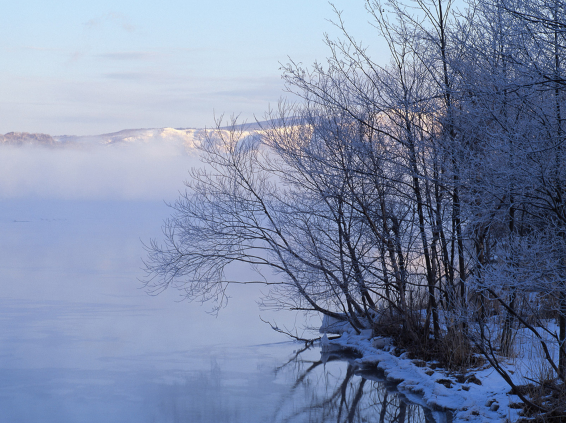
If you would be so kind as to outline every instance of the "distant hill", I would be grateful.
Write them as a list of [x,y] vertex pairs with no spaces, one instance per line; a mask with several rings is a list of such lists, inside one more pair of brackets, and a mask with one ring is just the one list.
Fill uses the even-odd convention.
[[[128,145],[159,144],[176,145],[182,147],[188,152],[194,149],[196,142],[204,133],[205,129],[187,128],[142,128],[140,129],[127,129],[112,133],[97,135],[78,136],[74,135],[60,135],[54,136],[40,133],[12,132],[0,136],[0,145],[13,146],[42,146],[52,148],[77,148],[95,146]],[[257,130],[270,122],[262,122],[253,124],[239,125],[235,128],[247,131]],[[229,126],[221,129],[228,130]]]
[[191,128],[184,129],[166,128],[144,128],[140,129],[129,129],[123,130],[113,133],[89,136],[74,136],[65,135],[52,137],[59,143],[64,144],[86,145],[91,144],[109,145],[160,142],[166,142],[170,143],[181,144],[190,149],[194,147],[195,137],[203,130]]
[[0,135],[0,143],[4,145],[11,145],[15,146],[28,145],[37,145],[48,146],[50,147],[55,146],[56,142],[54,138],[47,134],[38,133],[16,132],[10,132],[4,135]]
[[171,128],[144,128],[142,129],[128,129],[113,133],[85,136],[66,135],[54,136],[40,133],[12,132],[0,136],[0,144],[12,146],[23,146],[27,145],[51,147],[74,147],[101,145],[138,144],[143,144],[155,142],[171,143],[181,145],[188,149],[194,148],[195,138],[203,131],[202,129],[186,128],[177,129]]

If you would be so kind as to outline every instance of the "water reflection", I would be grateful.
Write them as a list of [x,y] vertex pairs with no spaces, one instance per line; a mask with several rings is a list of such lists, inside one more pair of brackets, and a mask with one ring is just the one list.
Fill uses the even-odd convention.
[[[403,422],[430,421],[430,412],[411,404],[379,381],[379,377],[356,367],[351,359],[315,348],[292,354],[300,345],[276,342],[282,338],[259,320],[255,300],[260,292],[256,286],[244,286],[232,293],[231,305],[216,320],[197,305],[178,302],[177,296],[167,292],[157,297],[149,297],[140,289],[137,279],[143,249],[140,240],[159,234],[161,218],[170,213],[161,202],[102,202],[19,199],[2,201],[0,212],[0,269],[3,284],[0,299],[0,422],[69,423],[189,422],[193,423],[324,422]],[[262,313],[262,318],[293,326],[294,314],[286,322],[281,314],[271,316]]]
[[360,368],[354,361],[355,356],[339,353],[321,354],[319,348],[301,349],[288,356],[289,351],[297,345],[290,343],[282,343],[243,348],[227,352],[222,356],[216,355],[220,351],[202,357],[201,370],[190,369],[184,372],[158,373],[139,381],[144,388],[143,409],[136,412],[138,418],[126,421],[213,423],[224,422],[235,423],[239,422],[310,423],[326,422],[347,423],[375,422],[384,423],[415,423],[446,422],[451,420],[449,415],[430,410],[412,402],[395,390],[395,386],[387,383],[376,370]]
[[315,360],[302,356],[309,351],[303,349],[296,352],[292,359],[275,370],[278,373],[287,370],[294,380],[275,412],[272,421],[277,422],[342,422],[346,423],[361,422],[397,423],[437,422],[451,420],[447,414],[436,412],[409,401],[406,397],[395,390],[395,386],[387,383],[381,373],[374,369],[362,368],[354,361],[357,355],[336,351],[323,351],[319,358]]

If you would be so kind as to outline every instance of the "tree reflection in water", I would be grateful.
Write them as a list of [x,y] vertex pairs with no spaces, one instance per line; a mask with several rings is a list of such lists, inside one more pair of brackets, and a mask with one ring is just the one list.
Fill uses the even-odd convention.
[[[340,352],[322,351],[317,347],[296,351],[290,358],[287,354],[293,346],[288,342],[227,350],[224,354],[206,351],[197,359],[197,352],[190,354],[194,362],[189,371],[156,371],[138,372],[135,377],[122,377],[118,379],[117,388],[110,392],[104,384],[103,389],[90,394],[104,394],[104,401],[123,413],[113,419],[93,419],[88,421],[142,422],[239,423],[328,423],[385,423],[450,422],[451,416],[424,408],[409,401],[390,384],[374,369],[361,368],[355,363],[356,355]],[[131,395],[140,397],[140,402],[132,401]],[[122,417],[131,413],[131,418]]]
[[394,423],[446,422],[452,420],[447,413],[436,412],[411,402],[403,395],[395,390],[395,386],[386,382],[382,374],[375,370],[361,368],[354,360],[359,357],[350,352],[338,351],[323,351],[318,360],[309,359],[303,355],[313,355],[305,348],[296,352],[292,359],[276,369],[276,374],[283,372],[293,372],[294,382],[274,413],[273,422],[323,422],[352,423],[365,422]]

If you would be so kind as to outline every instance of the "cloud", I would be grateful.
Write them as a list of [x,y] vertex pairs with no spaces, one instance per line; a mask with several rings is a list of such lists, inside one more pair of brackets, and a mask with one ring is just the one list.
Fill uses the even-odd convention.
[[264,78],[252,79],[243,78],[235,80],[230,84],[232,88],[225,90],[221,90],[211,93],[216,96],[237,98],[258,101],[264,101],[280,97],[283,93],[283,84],[280,78]]
[[80,51],[76,51],[72,53],[69,58],[68,63],[73,63],[79,61],[84,55],[84,53]]
[[50,52],[59,52],[63,51],[62,49],[54,48],[43,47],[28,45],[29,46],[24,46],[20,47],[21,50],[28,51]]
[[133,61],[150,60],[156,57],[158,55],[154,52],[134,51],[129,52],[117,52],[102,54],[97,55],[96,57],[101,59],[115,61]]
[[128,19],[124,15],[117,13],[113,12],[109,12],[98,17],[91,19],[84,24],[88,29],[95,29],[101,27],[104,23],[108,22],[117,25],[124,30],[128,32],[134,32],[136,29],[136,27],[129,23]]
[[102,76],[107,79],[119,80],[128,81],[135,81],[152,79],[153,75],[148,73],[140,72],[114,72],[110,73],[106,73]]

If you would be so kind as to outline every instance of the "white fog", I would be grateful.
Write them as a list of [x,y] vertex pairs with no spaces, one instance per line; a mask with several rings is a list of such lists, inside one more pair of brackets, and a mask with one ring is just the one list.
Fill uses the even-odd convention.
[[[0,422],[104,422],[179,421],[172,410],[198,390],[198,377],[207,377],[209,369],[220,368],[229,360],[238,371],[236,375],[224,374],[219,380],[242,380],[262,362],[271,363],[270,354],[259,352],[253,361],[238,358],[238,348],[287,340],[259,320],[259,315],[267,319],[273,318],[273,313],[260,311],[256,303],[259,293],[258,288],[245,286],[231,292],[230,304],[217,318],[206,313],[211,307],[182,301],[178,291],[168,291],[156,296],[149,296],[140,283],[144,241],[160,237],[161,223],[171,212],[164,202],[175,199],[191,166],[199,163],[196,157],[187,155],[180,145],[143,143],[121,146],[93,146],[86,148],[3,147],[0,156],[0,267],[2,274],[2,293],[0,297]],[[216,399],[200,392],[201,397],[186,414],[194,416],[197,408],[209,407]],[[200,421],[208,421],[216,416],[212,414]],[[254,415],[245,412],[241,420]]]

